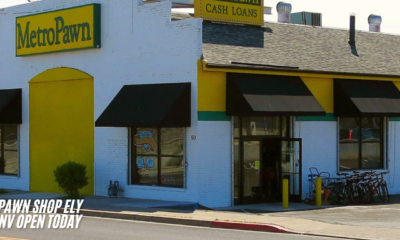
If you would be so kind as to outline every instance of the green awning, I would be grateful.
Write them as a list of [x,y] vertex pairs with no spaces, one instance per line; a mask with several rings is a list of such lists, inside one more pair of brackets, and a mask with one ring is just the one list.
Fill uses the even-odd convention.
[[22,89],[2,89],[4,90],[0,90],[0,124],[22,124]]
[[334,115],[340,117],[378,116],[385,117],[400,117],[400,92],[393,82],[389,81],[356,80],[352,79],[334,79]]
[[230,116],[325,116],[325,111],[309,90],[300,77],[252,74],[228,73],[227,78],[226,107],[226,114]]
[[119,92],[100,116],[94,124],[98,127],[191,127],[191,83],[169,83],[167,84],[126,85],[125,84]]

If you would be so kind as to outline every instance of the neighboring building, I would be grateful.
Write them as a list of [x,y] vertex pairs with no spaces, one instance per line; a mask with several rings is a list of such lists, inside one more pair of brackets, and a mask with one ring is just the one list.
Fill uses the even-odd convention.
[[221,207],[236,204],[279,201],[281,180],[289,177],[291,200],[298,201],[305,198],[308,191],[308,169],[314,167],[335,177],[337,171],[365,170],[392,171],[387,176],[390,193],[400,193],[400,184],[396,184],[396,172],[400,172],[400,152],[395,148],[399,140],[400,94],[400,49],[400,36],[356,31],[354,45],[347,30],[267,22],[262,27],[232,24],[203,22],[186,14],[171,13],[171,2],[112,1],[101,0],[83,1],[50,0],[3,9],[0,15],[2,48],[0,58],[2,77],[0,81],[0,124],[2,157],[0,167],[0,188],[59,192],[52,175],[55,167],[69,160],[84,163],[88,168],[90,183],[82,193],[106,196],[109,181],[119,181],[126,197],[194,202],[210,207]]
[[207,159],[213,159],[220,176],[234,175],[232,179],[220,180],[213,190],[231,188],[235,204],[263,202],[280,199],[282,178],[289,178],[291,200],[305,199],[309,191],[310,168],[317,168],[319,172],[325,172],[333,178],[337,178],[336,172],[369,171],[391,171],[386,176],[390,194],[400,193],[400,187],[397,180],[399,169],[400,152],[397,148],[400,137],[399,125],[400,107],[400,51],[397,47],[400,43],[400,36],[387,34],[278,23],[266,23],[261,27],[256,27],[203,22],[203,58],[199,66],[198,86],[199,90],[199,126],[210,130],[201,132],[204,138],[213,139],[218,136],[208,150],[204,150],[201,155]]

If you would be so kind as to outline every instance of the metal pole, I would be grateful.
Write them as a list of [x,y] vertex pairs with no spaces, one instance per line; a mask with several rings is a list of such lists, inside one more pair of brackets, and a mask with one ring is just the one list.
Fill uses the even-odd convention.
[[321,185],[322,181],[321,183],[321,177],[317,177],[316,180],[316,195],[315,193],[316,197],[315,195],[316,201],[316,206],[321,206],[321,187],[322,183]]
[[283,179],[282,190],[282,208],[284,209],[288,209],[289,207],[289,194],[288,179]]

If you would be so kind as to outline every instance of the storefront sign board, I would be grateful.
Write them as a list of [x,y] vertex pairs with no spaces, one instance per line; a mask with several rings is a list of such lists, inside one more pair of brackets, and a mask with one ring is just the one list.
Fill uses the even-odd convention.
[[203,18],[204,20],[235,23],[251,25],[256,25],[261,26],[264,22],[264,11],[263,13],[264,5],[263,0],[195,0],[195,17]]
[[16,19],[16,56],[22,56],[54,52],[76,50],[90,48],[100,48],[100,4],[91,4],[82,6],[43,13],[18,17]]

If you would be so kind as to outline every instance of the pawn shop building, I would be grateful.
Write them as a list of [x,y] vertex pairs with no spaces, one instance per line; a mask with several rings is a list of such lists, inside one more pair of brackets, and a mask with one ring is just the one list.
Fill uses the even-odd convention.
[[[0,12],[2,53],[0,57],[0,135],[0,188],[45,192],[61,192],[54,180],[53,170],[69,160],[86,165],[90,184],[82,190],[82,194],[107,196],[109,180],[118,181],[125,197],[198,203],[210,207],[224,207],[239,204],[280,201],[282,179],[289,179],[290,201],[299,201],[308,195],[308,168],[315,167],[336,177],[336,172],[369,171],[391,171],[386,175],[390,194],[400,193],[396,172],[400,172],[400,152],[396,148],[399,137],[400,97],[399,36],[373,32],[355,31],[355,44],[349,45],[350,30],[281,23],[264,23],[261,17],[262,3],[245,5],[254,14],[219,23],[207,16],[207,4],[215,3],[204,1],[200,7],[203,16],[175,13],[167,1],[120,0],[113,2],[102,0],[82,1],[48,0],[6,8]],[[223,14],[224,8],[216,8],[214,14]],[[220,2],[230,10],[232,2]]]

